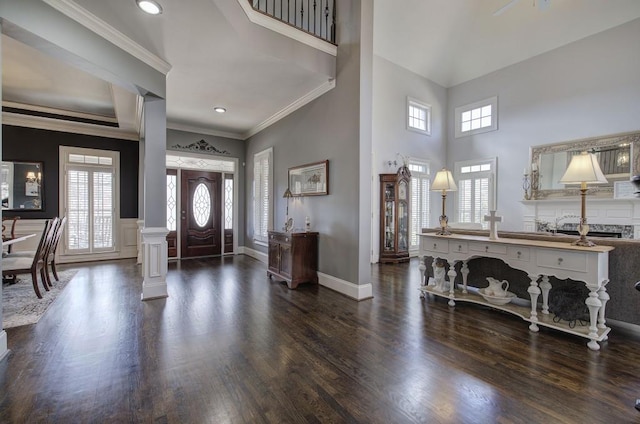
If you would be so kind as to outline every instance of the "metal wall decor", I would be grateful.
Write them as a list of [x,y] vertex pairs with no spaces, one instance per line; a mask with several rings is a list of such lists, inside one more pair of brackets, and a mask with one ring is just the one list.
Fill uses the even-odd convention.
[[197,152],[207,153],[211,153],[225,155],[231,155],[231,153],[225,150],[220,150],[203,139],[202,140],[195,142],[185,146],[178,144],[171,145],[171,149],[176,150],[183,150]]

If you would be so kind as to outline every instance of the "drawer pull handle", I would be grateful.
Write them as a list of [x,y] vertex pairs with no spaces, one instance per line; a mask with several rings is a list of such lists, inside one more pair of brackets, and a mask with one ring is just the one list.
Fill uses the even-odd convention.
[[433,246],[434,251],[437,247],[437,245],[435,242],[433,245]]
[[517,257],[520,258],[522,254],[520,251],[517,251]]
[[558,264],[561,265],[563,261],[563,258],[559,257],[561,258],[558,258]]
[[458,245],[458,251],[461,251],[461,245]]
[[485,246],[485,252],[488,252],[489,248],[489,246]]

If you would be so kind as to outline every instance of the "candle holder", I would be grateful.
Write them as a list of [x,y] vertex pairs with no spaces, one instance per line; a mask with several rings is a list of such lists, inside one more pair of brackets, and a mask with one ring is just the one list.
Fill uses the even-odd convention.
[[523,177],[523,187],[522,185],[524,192],[524,200],[531,200],[531,193],[530,188],[531,190],[531,184],[530,175],[526,172]]
[[540,175],[538,170],[536,169],[532,169],[530,179],[530,199],[537,199],[540,181]]

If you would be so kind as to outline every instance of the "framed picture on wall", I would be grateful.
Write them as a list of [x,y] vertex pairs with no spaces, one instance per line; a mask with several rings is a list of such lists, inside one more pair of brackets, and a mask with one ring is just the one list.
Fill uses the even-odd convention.
[[293,196],[304,196],[327,195],[329,194],[328,160],[297,166],[288,169],[289,188]]

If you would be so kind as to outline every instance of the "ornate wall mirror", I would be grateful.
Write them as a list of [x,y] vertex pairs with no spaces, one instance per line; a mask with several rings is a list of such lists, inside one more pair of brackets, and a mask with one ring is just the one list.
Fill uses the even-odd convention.
[[8,210],[20,211],[29,210],[43,210],[43,163],[41,162],[2,161],[0,165],[1,178],[0,182],[1,200],[2,210]]
[[537,187],[532,187],[532,196],[535,200],[550,197],[579,196],[578,186],[566,186],[559,182],[573,156],[583,151],[587,151],[596,154],[601,168],[609,183],[589,186],[589,192],[602,197],[609,197],[613,195],[613,188],[616,181],[629,181],[631,176],[637,174],[640,170],[640,132],[635,132],[576,140],[561,143],[537,146],[531,147],[531,157],[532,169],[537,169]]

